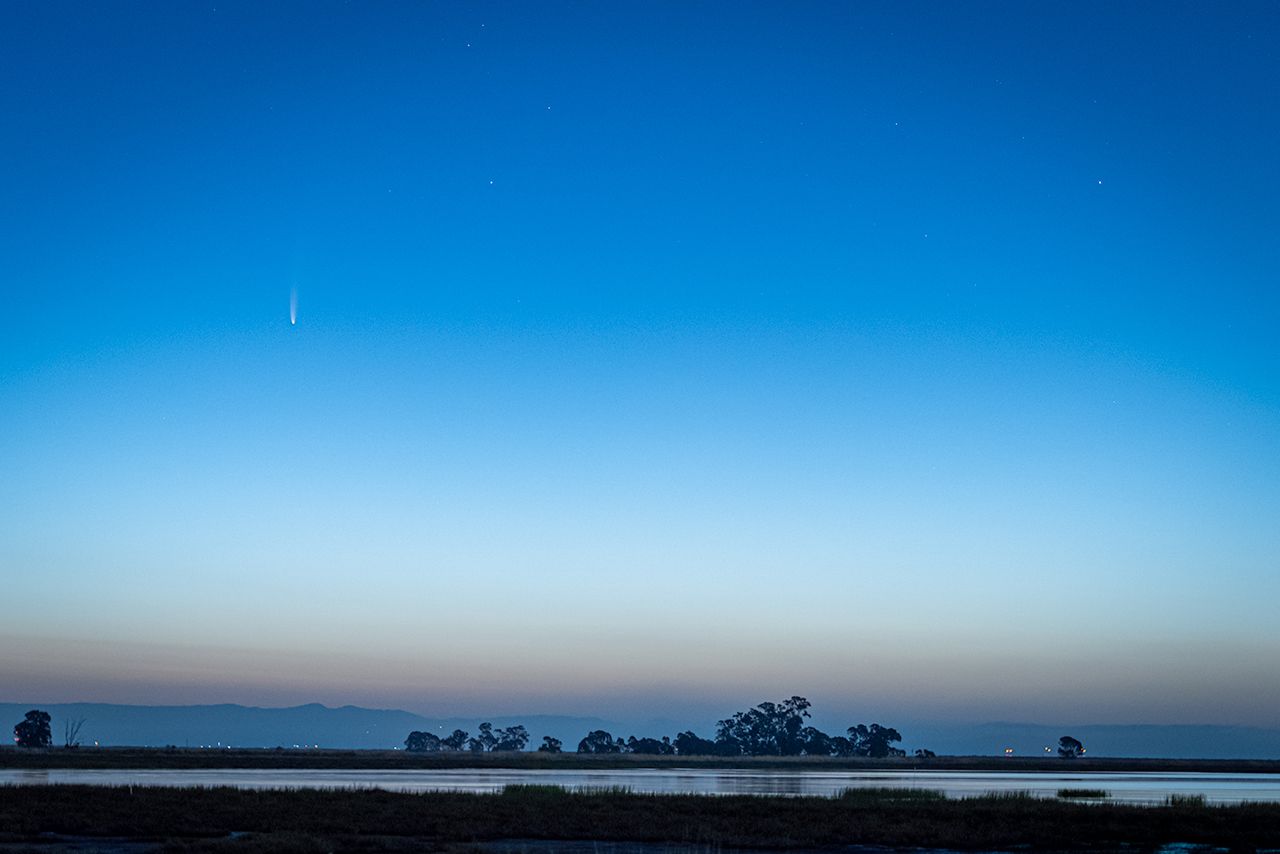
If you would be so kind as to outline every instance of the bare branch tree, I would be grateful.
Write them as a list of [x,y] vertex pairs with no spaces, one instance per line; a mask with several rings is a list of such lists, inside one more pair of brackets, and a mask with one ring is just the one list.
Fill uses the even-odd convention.
[[81,718],[74,720],[68,720],[64,722],[64,747],[69,748],[78,748],[80,745],[79,734],[85,723],[85,718]]

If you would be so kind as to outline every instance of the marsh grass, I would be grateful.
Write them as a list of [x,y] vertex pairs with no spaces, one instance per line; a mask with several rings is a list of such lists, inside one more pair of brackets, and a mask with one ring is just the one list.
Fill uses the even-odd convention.
[[570,790],[562,786],[549,784],[508,784],[498,793],[504,797],[566,797],[570,794]]
[[573,788],[572,792],[576,794],[601,796],[610,797],[634,797],[636,794],[632,787],[621,785],[613,785],[611,786],[578,786]]
[[1110,797],[1110,793],[1102,789],[1080,788],[1062,788],[1057,791],[1057,797],[1061,799],[1105,799]]
[[937,801],[946,800],[946,796],[942,791],[903,787],[850,787],[840,791],[835,797],[845,802],[875,803],[894,802]]
[[171,850],[441,850],[512,839],[652,843],[719,848],[809,849],[850,846],[923,847],[981,850],[1091,848],[1111,851],[1124,843],[1144,850],[1175,842],[1237,849],[1280,848],[1280,803],[1215,806],[1184,797],[1160,806],[1076,803],[1015,793],[949,800],[926,790],[862,790],[838,797],[651,795],[621,791],[573,792],[550,786],[513,786],[497,794],[438,792],[414,794],[368,789],[282,791],[217,788],[119,787],[57,785],[0,787],[0,833],[8,845],[32,844],[44,835],[166,841]]
[[1206,806],[1206,799],[1204,795],[1178,795],[1171,795],[1165,800],[1164,805],[1171,808],[1202,808]]
[[972,802],[995,803],[1040,803],[1045,800],[1025,790],[1009,790],[988,792],[976,795],[968,795],[962,798],[961,801]]

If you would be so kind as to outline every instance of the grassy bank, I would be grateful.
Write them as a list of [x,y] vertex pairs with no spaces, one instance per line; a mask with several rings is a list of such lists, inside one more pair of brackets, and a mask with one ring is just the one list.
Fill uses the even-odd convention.
[[15,847],[47,834],[169,841],[172,848],[246,847],[345,850],[442,849],[500,839],[629,841],[732,848],[806,849],[850,845],[971,849],[1110,850],[1124,845],[1148,848],[1176,842],[1219,846],[1239,850],[1280,846],[1280,804],[1208,806],[1201,802],[1179,802],[1157,807],[1084,804],[1016,796],[950,800],[933,793],[897,790],[857,790],[838,798],[659,795],[637,795],[621,791],[570,793],[550,787],[515,787],[499,795],[441,793],[405,794],[366,790],[250,791],[246,790],[57,786],[0,786],[0,842]]
[[918,769],[923,770],[1060,771],[1280,773],[1280,760],[1190,760],[1095,758],[1068,760],[1045,757],[963,757],[947,756],[925,759],[910,757],[883,759],[819,757],[699,757],[518,753],[408,753],[404,751],[352,750],[214,749],[163,748],[97,748],[30,750],[0,747],[0,768],[167,769],[435,769],[458,768],[573,769],[618,769],[648,767],[671,767],[818,770]]

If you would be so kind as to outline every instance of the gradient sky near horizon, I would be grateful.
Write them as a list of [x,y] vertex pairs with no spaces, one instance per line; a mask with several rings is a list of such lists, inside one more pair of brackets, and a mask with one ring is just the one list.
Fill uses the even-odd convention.
[[366,705],[441,714],[559,713],[707,718],[794,693],[847,718],[1273,724],[1280,695],[1280,357],[1280,7],[1274,3],[206,3],[6,3],[0,48],[0,701]]

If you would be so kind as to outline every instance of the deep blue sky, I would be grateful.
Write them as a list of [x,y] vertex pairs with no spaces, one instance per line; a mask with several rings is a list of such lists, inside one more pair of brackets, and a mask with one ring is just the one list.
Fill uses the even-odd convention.
[[265,4],[261,3],[7,3],[0,35],[0,571],[0,699],[363,704],[438,713],[559,712],[706,717],[795,692],[857,720],[898,716],[1056,721],[1274,723],[1280,644],[1273,622],[1280,589],[1280,296],[1280,7],[1273,3]]

